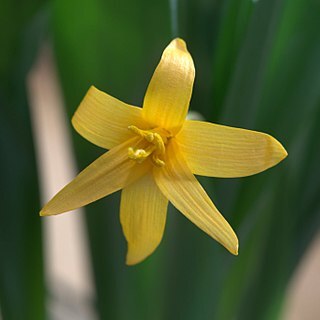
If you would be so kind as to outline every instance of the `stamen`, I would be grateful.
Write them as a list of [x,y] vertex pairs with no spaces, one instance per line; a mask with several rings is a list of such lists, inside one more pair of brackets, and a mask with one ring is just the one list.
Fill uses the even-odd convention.
[[129,147],[128,150],[128,157],[133,160],[135,160],[139,163],[141,163],[153,152],[154,148],[150,147],[149,146],[146,150],[144,149],[135,149],[131,147]]
[[154,155],[153,154],[152,159],[153,165],[154,163],[157,167],[161,167],[165,166],[165,162]]
[[158,157],[165,154],[165,143],[167,142],[167,138],[164,134],[164,138],[159,132],[163,132],[156,129],[152,130],[143,130],[133,125],[127,127],[131,131],[144,139],[151,144],[145,149],[128,148],[128,157],[133,160],[137,161],[138,163],[142,163],[146,158],[152,154],[151,160],[155,166],[161,167],[165,165],[165,162]]
[[153,132],[148,131],[146,130],[142,130],[137,127],[133,125],[129,125],[131,126],[128,126],[128,129],[134,133],[142,137],[143,138],[145,138],[148,142],[152,142],[154,138],[153,136]]
[[165,146],[163,140],[159,134],[157,133],[152,134],[154,135],[154,139],[153,140],[155,141],[152,141],[156,147],[157,153],[160,154],[164,154],[165,152]]

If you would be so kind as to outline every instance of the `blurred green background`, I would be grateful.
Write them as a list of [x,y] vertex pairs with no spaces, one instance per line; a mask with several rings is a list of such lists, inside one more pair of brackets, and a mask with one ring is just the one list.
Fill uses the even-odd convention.
[[[237,232],[240,242],[240,254],[235,258],[170,207],[164,240],[156,252],[144,262],[134,267],[124,266],[126,246],[119,222],[119,193],[86,207],[86,221],[97,296],[94,306],[100,319],[246,319],[280,319],[288,283],[299,261],[319,227],[320,153],[320,2],[316,0],[182,0],[178,1],[84,0],[38,0],[18,1],[2,0],[0,6],[0,167],[1,173],[0,188],[0,309],[4,320],[26,319],[35,320],[49,318],[44,302],[47,292],[44,280],[43,252],[38,181],[25,84],[26,76],[34,61],[40,45],[45,41],[52,42],[69,119],[91,84],[130,104],[141,105],[148,82],[166,45],[177,35],[186,41],[195,63],[197,75],[190,108],[202,114],[208,121],[266,132],[277,138],[287,149],[289,157],[277,167],[255,176],[238,179],[201,179],[209,195]],[[103,151],[85,141],[73,131],[73,137],[79,168],[83,168]]]

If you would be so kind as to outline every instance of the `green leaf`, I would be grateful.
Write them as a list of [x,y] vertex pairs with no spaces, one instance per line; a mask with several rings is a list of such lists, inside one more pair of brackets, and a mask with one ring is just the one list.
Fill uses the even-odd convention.
[[40,205],[39,201],[37,177],[29,114],[25,86],[25,80],[35,55],[47,18],[43,10],[38,11],[41,5],[41,1],[32,1],[24,4],[17,10],[15,3],[7,1],[1,3],[0,20],[2,25],[0,63],[0,150],[1,154],[0,163],[1,173],[0,190],[1,196],[0,213],[0,250],[1,254],[0,275],[0,308],[3,319],[21,319],[40,320],[45,319],[45,310],[44,303],[45,295],[43,271],[41,231],[40,219],[38,215]]

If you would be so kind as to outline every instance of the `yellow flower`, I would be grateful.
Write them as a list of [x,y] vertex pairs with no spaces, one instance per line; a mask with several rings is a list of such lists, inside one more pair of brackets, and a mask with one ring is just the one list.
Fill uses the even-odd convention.
[[84,137],[94,144],[109,150],[85,169],[70,183],[61,190],[39,213],[43,216],[54,215],[75,209],[88,204],[121,189],[120,218],[124,234],[128,243],[127,264],[131,265],[140,262],[152,253],[160,243],[164,232],[168,201],[197,226],[228,249],[234,255],[238,255],[238,240],[233,230],[217,209],[197,180],[194,175],[226,178],[248,176],[270,168],[286,157],[287,153],[280,143],[272,137],[263,133],[198,121],[186,120],[195,74],[194,64],[183,40],[175,38],[165,50],[149,84],[143,103],[143,108],[135,107],[124,103],[91,86],[72,119],[73,127]]

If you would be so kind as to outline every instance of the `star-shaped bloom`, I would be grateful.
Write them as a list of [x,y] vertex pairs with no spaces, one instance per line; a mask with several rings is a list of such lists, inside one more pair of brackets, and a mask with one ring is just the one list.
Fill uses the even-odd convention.
[[172,203],[178,210],[203,231],[220,243],[234,255],[238,255],[238,239],[232,228],[219,212],[194,175],[228,178],[248,176],[265,170],[275,165],[287,156],[287,152],[277,140],[267,134],[200,121],[186,120],[195,74],[194,64],[183,40],[175,38],[164,51],[147,89],[142,108],[129,105],[110,96],[92,86],[87,93],[74,115],[72,122],[75,129],[85,138],[96,145],[109,150],[87,167],[46,204],[40,213],[42,216],[55,215],[81,207],[117,191],[121,190],[120,218],[124,234],[128,243],[127,264],[131,265],[142,261],[154,251],[162,239],[166,220],[168,201]]

